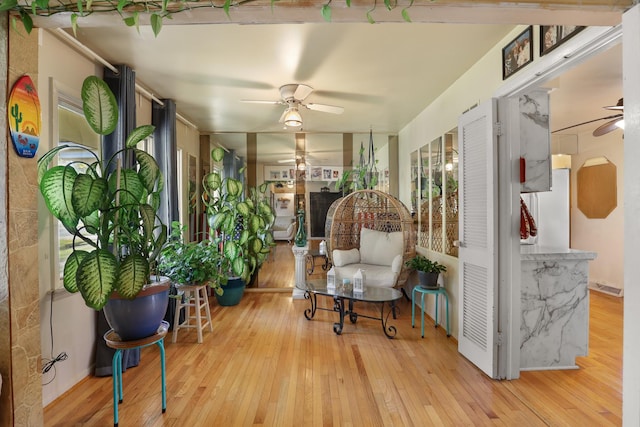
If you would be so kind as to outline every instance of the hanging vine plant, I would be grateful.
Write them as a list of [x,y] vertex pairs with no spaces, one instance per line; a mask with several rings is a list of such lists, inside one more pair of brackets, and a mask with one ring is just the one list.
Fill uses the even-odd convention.
[[[11,11],[11,24],[13,28],[17,29],[17,20],[21,21],[27,33],[31,32],[34,25],[32,16],[48,17],[63,13],[70,14],[70,22],[75,35],[77,30],[79,19],[98,13],[116,13],[120,15],[124,24],[128,26],[139,28],[141,15],[148,15],[151,28],[155,36],[159,34],[165,19],[170,19],[173,14],[203,8],[222,9],[230,19],[230,8],[256,2],[258,0],[225,0],[217,3],[212,0],[207,1],[169,0],[29,0],[22,1],[13,0],[0,0],[0,12]],[[332,0],[328,0],[321,8],[320,12],[325,21],[331,22],[332,14]],[[366,17],[369,23],[375,23],[372,14],[376,9],[378,1],[373,0],[373,5],[366,13]],[[382,0],[387,11],[391,11],[398,7],[397,0]],[[410,0],[408,6],[402,9],[401,14],[403,19],[407,22],[411,22],[408,11],[413,4],[414,0]],[[278,0],[270,0],[272,11]],[[351,0],[344,0],[347,7],[351,7]]]

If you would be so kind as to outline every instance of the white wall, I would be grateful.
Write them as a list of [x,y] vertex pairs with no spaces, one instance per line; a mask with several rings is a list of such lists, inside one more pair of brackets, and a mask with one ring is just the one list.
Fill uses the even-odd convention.
[[[631,427],[640,425],[640,409],[638,404],[640,397],[640,335],[637,328],[640,321],[640,287],[637,280],[640,275],[640,265],[638,258],[640,251],[640,220],[640,168],[630,166],[625,169],[624,178],[625,184],[625,227],[624,251],[625,255],[624,269],[625,273],[624,322],[623,385],[623,425]],[[624,150],[625,158],[635,160],[640,158],[640,85],[640,57],[637,53],[637,49],[640,44],[640,6],[637,5],[623,15],[623,79],[625,110],[625,137]]]
[[[600,137],[593,137],[590,132],[585,132],[578,135],[578,153],[571,156],[571,248],[592,251],[598,254],[597,258],[589,263],[589,281],[619,288],[624,288],[624,187],[623,183],[624,167],[624,144],[621,130],[617,130]],[[604,156],[617,167],[617,206],[605,219],[589,219],[578,209],[577,200],[577,172],[587,159]]]
[[[39,257],[41,336],[42,358],[55,357],[63,351],[68,355],[68,359],[58,363],[43,377],[43,394],[43,405],[46,405],[92,372],[95,338],[96,313],[87,307],[79,294],[70,294],[63,290],[54,292],[52,304],[50,289],[58,287],[57,280],[53,272],[51,217],[40,197],[39,206]],[[82,82],[86,76],[93,74],[101,75],[101,67],[97,67],[93,62],[83,58],[48,32],[40,30],[41,37],[39,55],[38,93],[42,109],[43,131],[37,158],[46,152],[57,138],[53,132],[58,130],[52,126],[51,117],[57,107],[57,100],[51,98],[55,91],[79,99]],[[50,348],[53,334],[53,350]]]

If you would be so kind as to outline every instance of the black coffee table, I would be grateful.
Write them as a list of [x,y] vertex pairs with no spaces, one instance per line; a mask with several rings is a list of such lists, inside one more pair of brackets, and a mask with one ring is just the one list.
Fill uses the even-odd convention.
[[[327,289],[326,280],[322,279],[316,280],[309,280],[303,286],[297,285],[298,288],[305,291],[304,295],[306,299],[310,300],[311,308],[305,310],[304,315],[309,320],[313,319],[317,310],[334,311],[339,313],[339,322],[333,324],[333,329],[336,334],[341,335],[343,328],[345,315],[348,315],[351,322],[355,324],[359,317],[362,317],[381,321],[383,332],[389,338],[393,338],[396,334],[396,328],[393,326],[387,326],[388,316],[393,313],[395,319],[395,301],[402,299],[402,293],[398,290],[393,288],[379,287],[364,287],[364,292],[353,292],[351,289],[345,290],[338,284],[335,289]],[[380,304],[380,317],[373,317],[355,312],[353,304],[358,301]],[[327,296],[333,298],[334,302],[334,309],[327,309],[317,306],[317,295]],[[385,317],[385,307],[386,303],[390,303],[391,308]],[[348,308],[345,308],[345,304],[348,300]]]

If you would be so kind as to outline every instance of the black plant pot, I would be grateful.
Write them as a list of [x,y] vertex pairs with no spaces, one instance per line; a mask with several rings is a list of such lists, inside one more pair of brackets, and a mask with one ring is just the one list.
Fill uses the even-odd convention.
[[422,271],[418,271],[419,282],[419,286],[426,288],[438,288],[438,282],[437,284],[439,273],[426,272]]
[[105,317],[110,326],[122,340],[127,341],[141,339],[155,334],[165,315],[168,306],[170,279],[162,277],[160,281],[147,285],[135,299],[126,299],[114,292],[110,299],[103,309]]

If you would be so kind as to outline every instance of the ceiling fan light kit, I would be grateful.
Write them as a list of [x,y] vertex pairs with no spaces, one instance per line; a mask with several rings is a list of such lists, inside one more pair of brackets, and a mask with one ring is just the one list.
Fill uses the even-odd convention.
[[302,127],[302,118],[297,108],[298,107],[289,107],[284,116],[284,124],[288,127]]
[[242,102],[264,104],[286,105],[286,109],[281,116],[279,122],[284,124],[287,127],[297,128],[302,126],[302,118],[298,108],[304,107],[310,110],[335,114],[343,114],[344,107],[313,103],[305,104],[303,101],[313,92],[313,88],[307,85],[301,84],[284,84],[279,89],[281,99],[276,101],[260,100],[242,100]]

